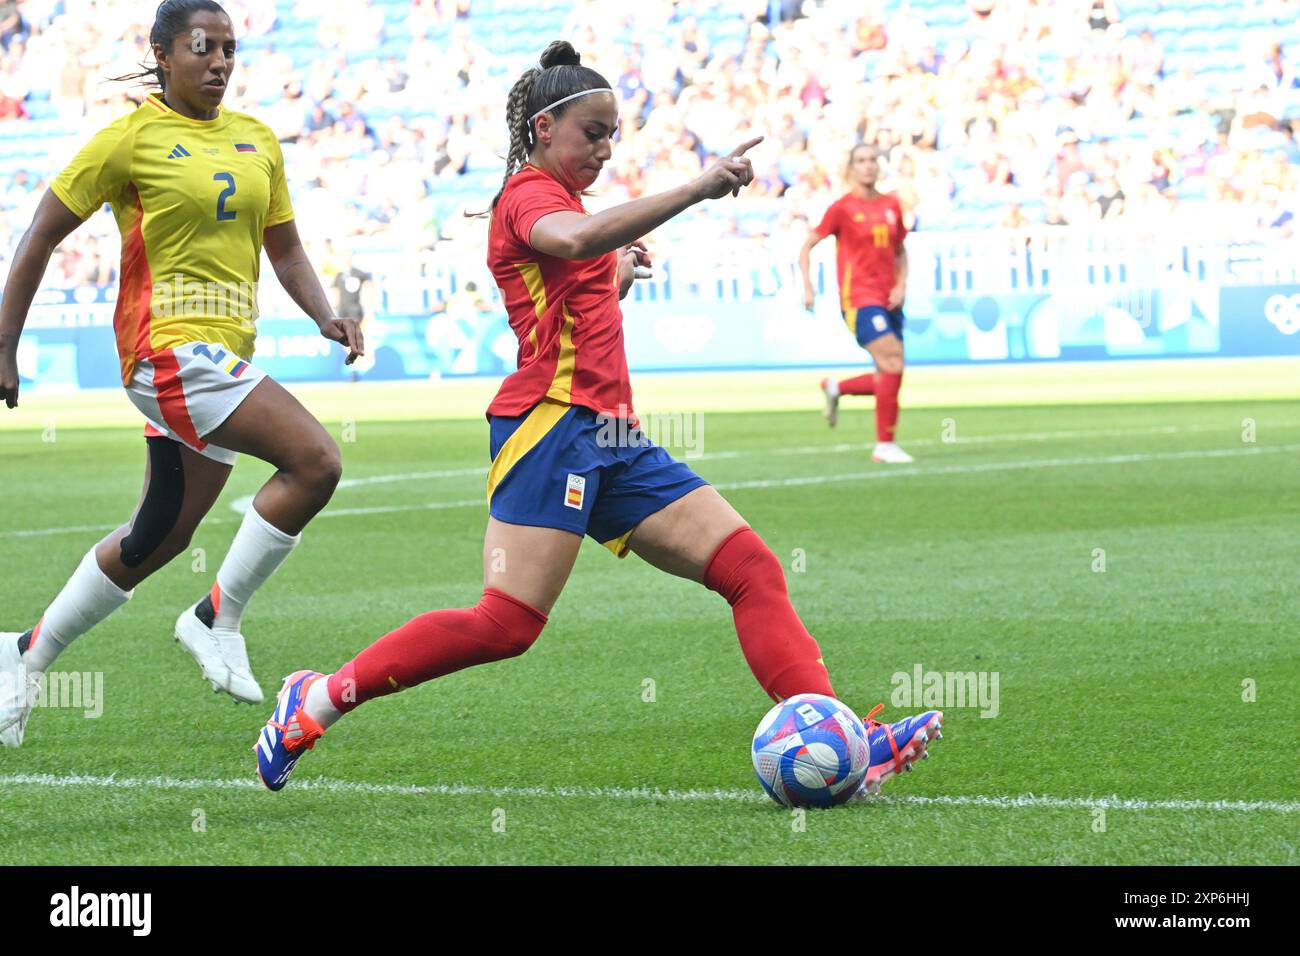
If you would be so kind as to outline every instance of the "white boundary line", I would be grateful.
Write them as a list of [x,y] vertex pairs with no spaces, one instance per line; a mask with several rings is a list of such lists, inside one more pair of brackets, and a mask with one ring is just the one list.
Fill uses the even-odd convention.
[[488,470],[487,466],[443,470],[383,475],[352,479],[343,479],[338,483],[337,488],[345,488],[413,480],[481,475],[486,477]]
[[[1041,442],[1079,438],[1105,438],[1221,432],[1228,434],[1239,434],[1238,428],[1216,424],[1183,426],[1155,426],[1128,429],[1084,430],[984,435],[966,438],[960,437],[949,443],[939,439],[903,439],[902,444],[909,446],[959,446],[988,444]],[[702,454],[690,461],[708,460],[712,458],[730,458],[754,455],[775,456],[795,456],[868,451],[873,445],[869,443],[844,443],[826,446],[805,446]],[[1290,429],[1300,427],[1300,422],[1287,422],[1270,423],[1269,428]]]
[[[24,529],[4,532],[0,532],[0,539],[7,538],[21,538],[36,537],[68,533],[97,532],[104,532],[112,530],[119,526],[116,524],[107,524],[103,525],[85,525],[35,529]],[[221,519],[209,519],[215,521]]]
[[[1010,443],[1026,443],[1079,438],[1098,438],[1235,431],[1218,424],[1185,426],[1157,426],[1129,429],[1043,432],[980,436],[945,442],[940,439],[913,439],[905,442],[909,447],[943,445],[953,446]],[[788,448],[752,449],[707,453],[686,459],[687,463],[702,461],[731,460],[755,456],[774,457],[804,456],[852,453],[866,454],[873,446],[869,443],[841,443],[832,445],[799,446]],[[488,476],[488,467],[391,474],[339,481],[339,488],[449,477]],[[252,495],[237,498],[228,505],[233,512],[243,515],[252,500]],[[1300,427],[1300,422],[1270,423],[1269,428],[1285,429]],[[414,510],[408,506],[401,510]]]
[[947,466],[937,468],[915,467],[879,467],[871,471],[778,479],[763,479],[713,484],[720,490],[799,486],[861,480],[876,480],[900,477],[918,478],[1059,467],[1120,464],[1205,458],[1216,458],[1283,453],[1300,451],[1300,443],[1277,446],[1157,453],[1140,453],[1121,455],[1028,460]]
[[[909,467],[877,466],[873,470],[836,474],[710,483],[719,491],[809,486],[863,480],[882,480],[908,477],[919,478],[1058,467],[1123,464],[1156,461],[1262,455],[1300,451],[1300,443],[1286,445],[1261,447],[1255,446],[1238,449],[1214,449],[1193,451],[1010,461],[939,467]],[[486,505],[485,497],[457,501],[342,509],[327,509],[317,515],[317,521],[322,518],[432,510]]]
[[[291,790],[372,795],[429,796],[502,796],[696,802],[767,803],[771,800],[756,787],[752,790],[662,790],[654,788],[584,787],[494,787],[467,785],[430,785],[382,784],[313,778],[295,778]],[[1106,809],[1144,811],[1235,813],[1300,813],[1300,801],[1157,800],[1108,797],[1056,797],[1028,794],[1020,796],[879,796],[863,802],[874,803],[1008,809],[1044,808],[1051,809]],[[0,787],[30,786],[64,788],[86,787],[107,789],[208,790],[264,790],[260,782],[251,778],[221,779],[185,779],[169,777],[129,778],[87,775],[17,774],[0,776]]]
[[[979,436],[946,442],[941,439],[910,439],[904,442],[910,447],[943,445],[956,446],[991,444],[1043,442],[1079,438],[1103,438],[1221,432],[1235,433],[1234,428],[1216,425],[1160,426],[1126,429],[1058,431]],[[706,453],[685,460],[689,463],[714,460],[728,460],[758,456],[770,457],[865,453],[872,448],[872,443],[840,443],[832,445],[813,445],[784,448],[751,449]],[[338,488],[358,487],[367,485],[452,477],[487,476],[488,466],[383,475],[339,481]],[[246,510],[253,496],[244,496],[230,503],[230,508],[241,515]],[[1291,429],[1300,427],[1300,422],[1287,422],[1270,423],[1269,429]],[[665,446],[671,451],[674,446]]]
[[[879,466],[870,471],[732,482],[712,482],[713,486],[720,491],[805,486],[855,481],[934,477],[1035,469],[1247,456],[1300,452],[1300,443],[1285,445],[1203,450],[1046,459],[1034,459],[937,467],[905,467]],[[428,503],[350,508],[328,509],[318,514],[315,520],[338,517],[452,509],[466,507],[484,507],[485,497]],[[0,532],[0,539],[34,537],[76,532],[112,530],[116,525],[83,526],[77,526]],[[232,523],[234,518],[210,517],[204,520],[208,524]],[[231,504],[247,503],[252,498],[243,498]],[[399,476],[379,476],[395,480]]]

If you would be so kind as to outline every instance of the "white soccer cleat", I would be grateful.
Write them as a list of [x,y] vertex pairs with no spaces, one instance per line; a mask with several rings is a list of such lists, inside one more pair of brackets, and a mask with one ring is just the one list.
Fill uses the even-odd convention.
[[876,462],[894,464],[906,464],[914,462],[914,458],[904,451],[894,442],[878,442],[872,453],[872,460]]
[[221,651],[221,655],[227,667],[228,680],[227,691],[238,700],[254,704],[263,702],[264,698],[263,693],[256,679],[252,674],[244,638],[238,631],[214,630]]
[[838,420],[838,404],[840,396],[837,387],[833,388],[835,384],[830,378],[823,378],[819,384],[824,394],[826,403],[823,413],[829,427],[835,428]]
[[0,746],[14,748],[20,746],[23,740],[26,726],[35,697],[34,687],[38,686],[39,674],[28,672],[18,647],[18,641],[21,636],[19,632],[0,632]]
[[237,701],[253,704],[261,703],[264,699],[261,688],[252,674],[243,637],[239,632],[216,630],[204,623],[196,613],[199,603],[183,611],[176,623],[175,638],[200,666],[204,679],[208,680],[215,692],[225,692]]

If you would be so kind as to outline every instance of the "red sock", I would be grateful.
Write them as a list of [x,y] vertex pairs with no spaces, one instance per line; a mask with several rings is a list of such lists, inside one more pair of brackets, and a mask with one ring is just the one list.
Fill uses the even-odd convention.
[[521,655],[534,643],[548,619],[539,611],[499,590],[487,587],[480,602],[472,608],[431,611],[417,617],[374,642],[328,679],[330,702],[344,714],[371,699],[399,691],[471,666]]
[[719,546],[706,567],[704,581],[706,587],[721,594],[732,607],[735,625],[743,652],[752,671],[763,689],[777,702],[799,693],[816,693],[835,697],[817,642],[807,631],[790,603],[782,565],[754,531],[747,527],[736,531]]
[[893,373],[877,372],[876,410],[877,442],[893,442],[899,411],[898,396],[901,384],[902,373]]
[[874,394],[876,386],[872,372],[855,377],[843,380],[838,383],[838,390],[841,395],[867,395]]

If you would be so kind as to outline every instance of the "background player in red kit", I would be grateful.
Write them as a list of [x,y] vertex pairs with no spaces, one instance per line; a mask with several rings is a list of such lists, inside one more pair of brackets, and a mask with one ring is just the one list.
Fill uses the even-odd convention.
[[830,426],[836,425],[840,395],[875,394],[877,443],[872,460],[889,463],[910,463],[913,459],[894,442],[899,406],[898,398],[904,365],[902,335],[907,266],[904,240],[907,233],[897,196],[876,191],[879,169],[876,147],[861,143],[850,151],[847,175],[851,190],[828,208],[820,224],[811,231],[800,252],[799,261],[804,281],[804,305],[811,311],[815,294],[811,279],[810,254],[813,247],[829,236],[836,236],[837,273],[843,314],[851,332],[874,359],[875,372],[839,381],[824,378],[821,384],[826,397],[825,415]]
[[[619,301],[632,285],[635,267],[651,264],[640,238],[697,202],[736,194],[754,178],[746,152],[762,138],[746,142],[687,185],[588,215],[580,198],[610,158],[619,115],[617,98],[605,77],[583,66],[570,43],[557,40],[511,89],[506,111],[511,140],[505,184],[493,204],[488,259],[519,342],[518,370],[506,378],[488,410],[492,458],[487,485],[490,513],[483,551],[484,591],[474,607],[430,611],[379,639],[331,676],[301,669],[287,678],[276,709],[254,745],[261,779],[270,790],[281,790],[298,761],[331,724],[360,704],[471,666],[521,655],[536,641],[574,566],[585,533],[623,557],[631,552],[661,570],[702,583],[728,600],[744,655],[763,689],[777,701],[801,693],[834,694],[820,650],[791,605],[781,563],[730,504],[710,485],[633,428],[609,428],[611,420],[634,425]],[[887,726],[870,720],[867,789],[924,756],[927,742],[939,733],[942,713],[929,711]],[[610,441],[611,430],[630,440]]]

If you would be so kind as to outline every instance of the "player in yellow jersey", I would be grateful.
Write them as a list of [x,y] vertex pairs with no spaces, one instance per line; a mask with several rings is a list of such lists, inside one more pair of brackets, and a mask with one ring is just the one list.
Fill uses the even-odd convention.
[[17,343],[53,248],[108,202],[122,235],[122,260],[114,326],[123,385],[146,420],[147,454],[143,494],[131,519],[92,548],[38,622],[27,632],[0,634],[0,745],[19,746],[40,677],[67,645],[129,600],[136,585],[180,554],[224,487],[238,452],[253,455],[278,469],[253,499],[210,593],[179,616],[175,634],[215,689],[247,703],[264,699],[248,661],[239,621],[251,596],[293,550],[305,525],[328,502],[342,472],[338,447],[318,421],[287,391],[252,365],[261,252],[264,248],[282,285],[325,335],[347,347],[349,364],[364,350],[356,320],[337,319],[300,243],[286,184],[283,156],[274,133],[259,121],[221,106],[234,66],[236,41],[228,14],[213,0],[165,0],[158,9],[149,40],[158,66],[134,77],[153,76],[160,86],[137,109],[98,132],[51,185],[14,255],[0,308],[0,397],[10,409],[18,405]]

